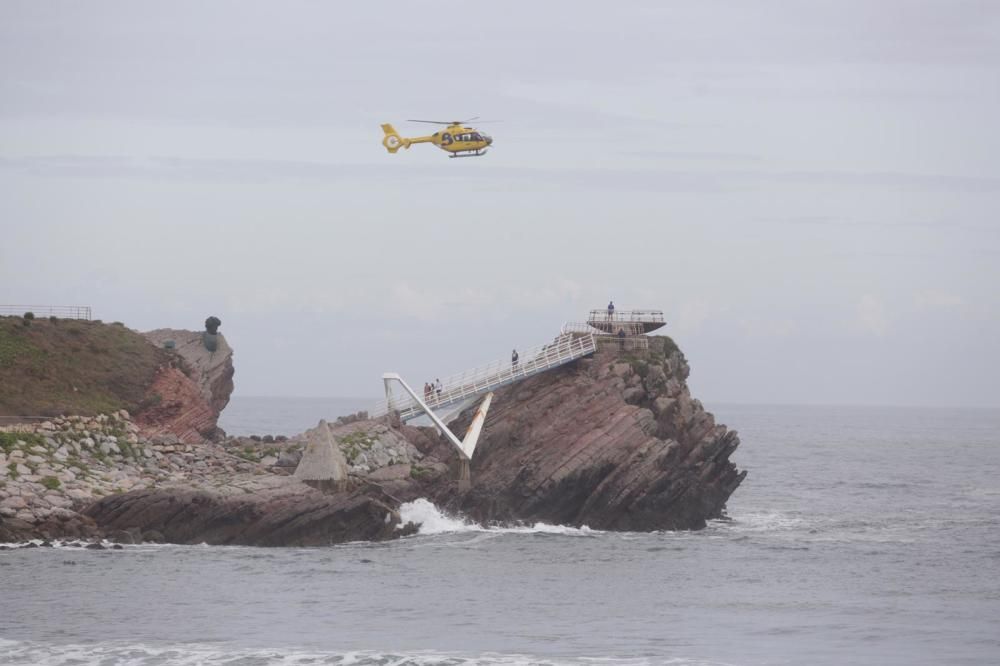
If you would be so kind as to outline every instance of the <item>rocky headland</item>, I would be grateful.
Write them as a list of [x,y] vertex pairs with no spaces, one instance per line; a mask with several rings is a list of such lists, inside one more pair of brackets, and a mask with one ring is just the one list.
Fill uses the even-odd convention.
[[[395,538],[415,531],[400,518],[400,505],[424,496],[445,510],[485,523],[546,522],[613,530],[699,529],[710,519],[723,517],[727,500],[746,475],[729,460],[739,443],[736,433],[718,423],[687,390],[688,362],[668,337],[651,337],[649,350],[622,352],[615,347],[498,390],[471,465],[472,484],[468,488],[456,480],[458,454],[433,427],[393,426],[388,418],[373,420],[363,413],[337,419],[292,437],[222,437],[181,406],[170,412],[183,427],[171,429],[146,416],[133,419],[121,411],[102,416],[61,418],[0,435],[0,541],[74,537],[109,538],[120,541],[262,545],[315,545]],[[185,369],[204,405],[232,384],[230,366],[195,361]],[[158,344],[174,339],[178,356],[185,345],[198,346],[174,331],[151,334]],[[471,407],[451,427],[459,433],[472,418]],[[191,396],[172,393],[161,402],[184,405]]]
[[205,321],[213,324],[213,330],[196,331],[161,329],[142,334],[117,322],[25,317],[0,317],[0,426],[10,422],[30,422],[40,417],[109,415],[122,410],[130,413],[140,432],[148,437],[171,434],[192,445],[221,436],[216,423],[232,392],[234,371],[231,349],[212,317]]

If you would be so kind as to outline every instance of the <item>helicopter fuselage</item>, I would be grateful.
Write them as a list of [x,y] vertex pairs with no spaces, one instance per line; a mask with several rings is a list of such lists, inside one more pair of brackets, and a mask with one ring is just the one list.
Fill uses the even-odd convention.
[[390,124],[383,124],[382,128],[385,134],[382,143],[390,153],[395,153],[401,148],[409,149],[411,145],[419,143],[431,143],[450,154],[450,157],[462,157],[483,155],[492,143],[492,137],[473,128],[455,123],[431,135],[409,138],[400,136]]

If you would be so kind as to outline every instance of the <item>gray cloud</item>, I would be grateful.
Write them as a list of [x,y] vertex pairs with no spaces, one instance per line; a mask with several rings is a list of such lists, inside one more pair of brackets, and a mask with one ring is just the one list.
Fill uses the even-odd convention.
[[[78,302],[93,305],[100,317],[146,328],[200,324],[209,312],[220,315],[238,353],[237,391],[260,394],[375,394],[382,370],[440,377],[492,358],[512,345],[546,341],[560,325],[613,298],[622,307],[661,307],[694,366],[694,390],[708,400],[1000,404],[1000,389],[986,369],[1000,366],[997,241],[1000,200],[1000,39],[1000,8],[988,2],[662,2],[434,3],[203,3],[183,0],[166,4],[7,2],[0,13],[0,302]],[[424,131],[404,119],[478,115],[505,121],[489,127],[496,145],[484,159],[452,160],[428,145],[388,156],[380,145],[379,123],[392,121],[404,133]],[[934,381],[912,381],[915,366]]]

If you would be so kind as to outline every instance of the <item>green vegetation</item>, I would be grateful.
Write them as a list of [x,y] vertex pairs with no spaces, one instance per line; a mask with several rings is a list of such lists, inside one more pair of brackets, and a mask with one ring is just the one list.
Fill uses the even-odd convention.
[[9,453],[14,449],[19,438],[17,433],[4,432],[0,432],[0,447],[5,453]]
[[234,454],[239,457],[250,462],[259,462],[258,452],[251,446],[246,446],[241,450],[238,451]]
[[136,455],[135,451],[130,443],[122,439],[118,440],[117,445],[122,456],[128,458],[136,459]]
[[90,467],[80,459],[74,456],[73,456],[68,459],[67,464],[68,467],[75,467],[80,470],[83,475],[89,475],[91,471]]
[[432,470],[428,468],[421,467],[416,465],[412,465],[410,472],[410,477],[415,480],[419,480],[427,478],[432,475]]
[[16,448],[18,448],[17,443],[19,440],[24,442],[28,447],[38,445],[44,445],[45,441],[41,435],[34,433],[6,432],[0,432],[0,447],[5,453],[9,453]]
[[0,384],[0,413],[51,416],[68,413],[86,415],[112,412],[122,408],[136,412],[159,367],[172,362],[170,353],[151,344],[139,334],[122,326],[105,325],[95,321],[67,320],[34,319],[30,327],[21,326],[22,317],[0,317],[0,373],[5,378]]
[[9,473],[10,478],[16,480],[19,476],[17,469],[17,462],[10,462],[7,466]]
[[47,476],[42,479],[40,483],[45,487],[50,490],[55,490],[61,487],[61,483],[59,479],[55,477],[51,476]]
[[366,431],[359,430],[337,438],[337,442],[341,445],[346,459],[349,463],[354,464],[363,451],[370,450],[378,439],[369,435]]

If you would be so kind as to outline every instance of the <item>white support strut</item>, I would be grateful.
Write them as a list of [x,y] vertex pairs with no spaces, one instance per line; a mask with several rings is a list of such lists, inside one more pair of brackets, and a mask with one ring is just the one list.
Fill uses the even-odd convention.
[[488,393],[475,415],[466,433],[465,437],[461,442],[447,426],[424,401],[402,378],[398,373],[385,373],[382,377],[384,382],[388,401],[392,405],[390,382],[394,380],[399,382],[402,387],[427,415],[439,430],[458,450],[464,460],[471,460],[474,451],[484,423],[486,414],[493,396],[492,392]]

